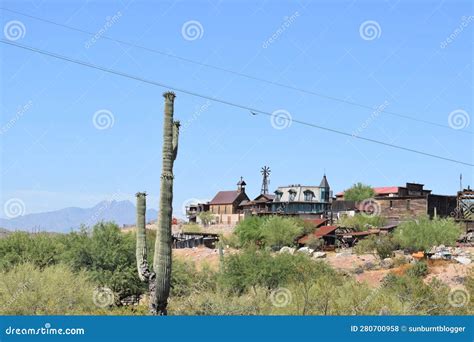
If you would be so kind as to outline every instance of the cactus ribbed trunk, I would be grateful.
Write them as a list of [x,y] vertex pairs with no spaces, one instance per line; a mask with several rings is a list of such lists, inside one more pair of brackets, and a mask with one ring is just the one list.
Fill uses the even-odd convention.
[[172,244],[171,228],[172,224],[173,177],[173,165],[177,155],[179,131],[180,122],[173,120],[175,94],[171,92],[167,92],[163,94],[165,100],[163,134],[162,170],[161,179],[159,212],[157,226],[157,233],[155,243],[155,249],[153,263],[153,271],[150,271],[147,260],[146,235],[145,223],[146,201],[146,193],[137,193],[137,238],[136,251],[137,267],[140,279],[149,283],[150,306],[151,315],[167,315],[167,306],[170,290],[172,259],[172,254],[171,250]]
[[172,258],[172,250],[171,252],[172,238],[171,234],[172,218],[173,182],[173,167],[174,161],[177,155],[179,127],[179,122],[173,121],[175,93],[168,92],[164,94],[165,101],[163,131],[162,173],[161,176],[160,199],[157,234],[155,244],[155,251],[153,265],[154,272],[156,273],[156,289],[154,298],[152,298],[153,302],[156,306],[157,315],[167,315],[167,306],[170,289]]
[[[143,281],[148,281],[149,293],[150,298],[154,298],[156,286],[156,276],[154,272],[150,271],[147,259],[146,225],[146,220],[145,216],[146,212],[146,193],[136,193],[137,201],[137,224],[136,222],[137,230],[137,236],[136,251],[137,267],[139,278]],[[150,299],[150,313],[153,315],[157,315],[156,306]]]

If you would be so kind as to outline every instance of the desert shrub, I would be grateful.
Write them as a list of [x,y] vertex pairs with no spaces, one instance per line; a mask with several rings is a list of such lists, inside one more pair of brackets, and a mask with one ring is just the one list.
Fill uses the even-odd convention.
[[355,184],[344,192],[344,199],[348,201],[360,201],[371,198],[375,195],[374,191],[372,187],[359,182],[359,183]]
[[358,231],[364,231],[370,228],[380,227],[386,224],[386,218],[376,215],[357,214],[353,216],[346,216],[342,217],[340,221],[340,225],[344,227],[354,228]]
[[294,245],[296,238],[302,235],[303,231],[303,227],[299,225],[294,219],[288,218],[284,218],[273,216],[265,220],[261,228],[262,235],[265,245],[267,246],[280,248],[284,246],[289,246]]
[[247,245],[254,245],[259,243],[263,239],[262,230],[262,226],[264,219],[260,217],[254,216],[246,218],[237,225],[235,231],[236,236],[240,239],[240,244],[244,246]]
[[294,267],[297,261],[304,257],[303,255],[291,255],[287,253],[280,254],[273,256],[270,252],[261,250],[247,249],[241,253],[227,256],[224,259],[223,268],[220,277],[220,281],[223,286],[232,292],[240,295],[250,289],[256,290],[256,288],[260,286],[267,289],[273,289],[287,282],[289,278],[293,275],[295,271]]
[[427,217],[420,217],[418,219],[402,223],[399,227],[397,227],[394,233],[395,240],[399,243],[402,248],[415,251],[420,250],[428,250],[432,247],[441,244],[449,246],[453,246],[462,232],[461,227],[450,218],[444,219],[435,219],[431,220]]
[[428,273],[428,266],[426,262],[420,261],[418,261],[410,267],[406,272],[406,275],[412,277],[421,277],[421,278],[425,277]]
[[65,265],[57,264],[59,265],[48,266],[41,269],[30,263],[15,266],[8,271],[4,271],[0,276],[0,314],[7,315],[51,315],[84,314],[88,313],[97,309],[93,302],[95,287],[84,272],[73,272]]
[[434,280],[427,284],[424,283],[421,277],[414,277],[407,275],[400,276],[389,274],[384,278],[381,294],[385,296],[393,296],[400,302],[401,310],[396,314],[415,315],[438,315],[446,313],[446,309],[450,306],[448,300],[449,288],[441,282]]
[[196,224],[189,223],[191,224],[185,224],[182,228],[183,232],[194,233],[200,233],[204,230],[203,229],[200,225]]
[[209,211],[203,211],[198,214],[198,216],[202,223],[206,226],[210,224],[214,219],[215,217],[213,213]]
[[61,240],[61,236],[56,234],[42,233],[31,234],[24,232],[15,232],[0,240],[0,270],[8,270],[16,265],[28,262],[33,264],[39,268],[43,268],[58,263],[61,259],[61,255],[64,250],[64,246]]
[[238,236],[234,233],[230,234],[224,234],[220,236],[219,241],[222,242],[223,246],[225,247],[229,246],[231,248],[238,248],[242,247],[240,243],[240,240]]
[[321,238],[317,238],[316,236],[312,235],[311,234],[305,244],[308,248],[310,248],[314,250],[321,250],[324,245],[324,240]]
[[187,296],[196,292],[211,291],[215,289],[216,280],[216,273],[205,264],[201,270],[197,270],[194,262],[184,261],[178,258],[173,258],[173,263],[171,277],[171,297]]
[[146,284],[142,283],[138,276],[136,268],[135,245],[135,235],[131,233],[122,233],[117,225],[113,223],[98,223],[93,228],[91,232],[85,229],[68,235],[65,239],[66,250],[61,259],[74,270],[86,270],[92,280],[100,286],[104,286],[110,288],[121,299],[131,295],[141,295],[146,289]]
[[390,235],[370,235],[357,243],[353,250],[358,254],[371,253],[375,253],[382,259],[392,256],[393,252],[397,247],[396,243],[395,243]]

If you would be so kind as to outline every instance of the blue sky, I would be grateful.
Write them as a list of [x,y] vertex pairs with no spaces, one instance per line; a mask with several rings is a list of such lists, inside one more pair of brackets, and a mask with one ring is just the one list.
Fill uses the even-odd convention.
[[[34,47],[269,112],[287,113],[295,119],[472,163],[474,159],[472,127],[473,100],[472,73],[474,11],[470,1],[142,1],[74,1],[1,1],[3,7],[96,33],[96,42],[88,35],[1,10],[2,39]],[[120,77],[1,44],[1,203],[3,208],[10,199],[21,199],[23,214],[72,206],[89,207],[104,199],[133,199],[136,191],[148,191],[150,207],[157,208],[161,165],[163,93],[166,89]],[[246,180],[251,198],[259,193],[261,182],[260,168],[268,164],[272,169],[270,188],[295,183],[318,185],[325,171],[334,193],[340,191],[359,181],[375,186],[403,185],[408,181],[422,182],[436,193],[455,194],[459,187],[459,173],[463,174],[465,186],[473,183],[472,167],[456,164],[361,141],[293,123],[284,129],[264,115],[251,115],[248,111],[177,92],[174,115],[186,126],[181,135],[179,154],[175,166],[174,212],[180,216],[183,203],[190,199],[211,199],[217,191],[234,189],[240,176]],[[447,127],[433,126],[244,78],[103,39],[102,35],[134,43],[190,59],[334,97],[442,124]],[[92,117],[97,113],[114,119],[105,129],[97,129]],[[10,28],[14,23],[19,27],[19,34]]]

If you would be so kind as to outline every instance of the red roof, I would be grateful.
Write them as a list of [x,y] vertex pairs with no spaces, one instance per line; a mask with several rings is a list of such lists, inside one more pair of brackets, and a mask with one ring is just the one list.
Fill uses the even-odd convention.
[[305,244],[310,237],[313,236],[317,238],[320,238],[333,232],[339,227],[336,226],[323,226],[319,228],[314,232],[303,237],[298,240],[299,243],[304,244]]
[[385,194],[398,193],[399,189],[399,187],[395,186],[392,186],[388,187],[377,187],[373,188],[374,192],[377,194]]
[[232,204],[237,199],[240,194],[240,192],[235,190],[233,191],[221,191],[217,193],[215,197],[211,200],[210,205],[225,204]]

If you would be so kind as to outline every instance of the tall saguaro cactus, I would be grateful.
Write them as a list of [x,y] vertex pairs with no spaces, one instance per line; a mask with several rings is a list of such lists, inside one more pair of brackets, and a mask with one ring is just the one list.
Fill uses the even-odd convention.
[[173,120],[175,94],[171,92],[167,92],[163,94],[165,100],[163,134],[162,171],[161,177],[160,202],[157,233],[155,243],[155,249],[153,263],[153,273],[149,269],[146,256],[146,241],[144,217],[145,194],[141,193],[137,194],[137,266],[140,279],[144,280],[148,280],[150,293],[150,310],[152,314],[159,315],[167,315],[167,305],[170,289],[172,258],[171,252],[172,238],[171,234],[172,216],[173,184],[173,165],[177,155],[179,130],[180,122]]

